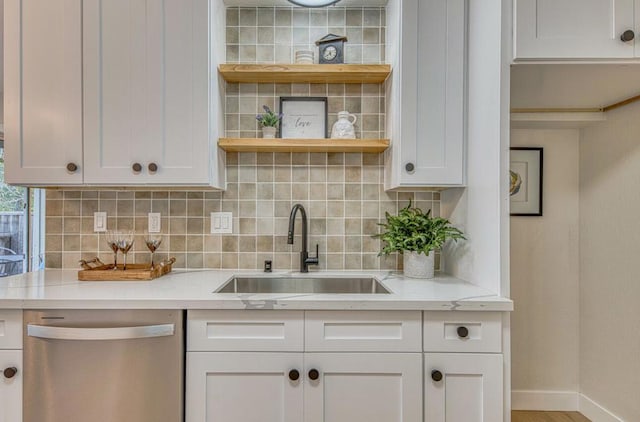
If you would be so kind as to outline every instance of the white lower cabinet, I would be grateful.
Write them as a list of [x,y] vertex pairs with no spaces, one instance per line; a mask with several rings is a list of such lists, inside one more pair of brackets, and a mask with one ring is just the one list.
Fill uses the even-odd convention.
[[[421,354],[417,353],[305,353],[304,422],[352,422],[356,421],[379,422],[418,422],[422,421],[421,396]],[[317,374],[317,379],[311,380]]]
[[[264,352],[260,353],[192,352],[187,354],[186,395],[186,422],[215,422],[301,422],[303,417],[303,378],[302,374],[303,360],[303,353],[278,353]],[[295,377],[292,371],[298,371],[298,380],[290,380]]]
[[22,420],[22,350],[0,350],[0,422],[18,422]]
[[424,398],[425,422],[501,422],[503,418],[503,354],[426,353],[425,357],[424,370]]
[[501,346],[499,313],[482,312],[286,311],[279,310],[217,311],[188,311],[187,329],[186,422],[479,422],[503,422],[503,358]]

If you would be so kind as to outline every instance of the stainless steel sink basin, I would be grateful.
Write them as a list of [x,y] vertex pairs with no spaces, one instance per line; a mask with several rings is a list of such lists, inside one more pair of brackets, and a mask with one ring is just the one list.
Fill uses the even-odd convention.
[[376,279],[363,277],[359,278],[334,277],[330,278],[310,277],[234,277],[214,293],[299,293],[330,294],[389,294],[390,292],[380,283]]

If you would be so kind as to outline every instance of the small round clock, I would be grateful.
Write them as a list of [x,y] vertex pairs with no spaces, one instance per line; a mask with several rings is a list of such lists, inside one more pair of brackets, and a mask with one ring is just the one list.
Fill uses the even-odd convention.
[[329,62],[334,60],[336,58],[337,54],[337,50],[335,46],[331,45],[329,45],[322,51],[322,55],[323,59]]

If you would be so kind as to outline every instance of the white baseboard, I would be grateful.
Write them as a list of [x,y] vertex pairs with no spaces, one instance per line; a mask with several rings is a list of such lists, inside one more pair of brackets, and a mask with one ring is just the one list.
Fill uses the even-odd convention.
[[582,414],[593,422],[625,422],[621,419],[583,394],[579,394],[579,410]]
[[560,411],[578,411],[578,393],[570,391],[547,391],[525,390],[512,390],[512,410],[537,410]]

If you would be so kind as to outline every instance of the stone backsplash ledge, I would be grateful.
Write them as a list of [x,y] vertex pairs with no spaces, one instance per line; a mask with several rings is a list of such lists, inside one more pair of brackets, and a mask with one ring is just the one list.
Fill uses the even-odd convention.
[[[165,238],[157,257],[175,256],[177,268],[262,269],[264,260],[271,259],[275,270],[298,269],[301,225],[298,217],[294,246],[287,244],[288,217],[293,204],[300,203],[305,206],[309,220],[309,249],[319,245],[320,261],[319,269],[354,270],[400,269],[402,259],[395,256],[377,257],[381,242],[370,236],[378,232],[378,223],[384,220],[385,211],[394,213],[411,201],[424,210],[431,209],[434,216],[440,215],[440,196],[438,192],[385,192],[383,188],[383,169],[382,154],[325,153],[228,153],[227,158],[228,189],[224,192],[206,191],[134,191],[48,190],[46,205],[46,267],[51,268],[78,268],[78,260],[98,256],[105,262],[112,262],[112,254],[107,245],[104,234],[93,233],[93,212],[104,211],[108,213],[108,227],[112,229],[134,229],[137,234],[134,246],[129,255],[129,262],[149,262],[150,257],[143,240],[149,211],[162,213],[162,228]],[[210,212],[233,211],[233,235],[210,235]]]

